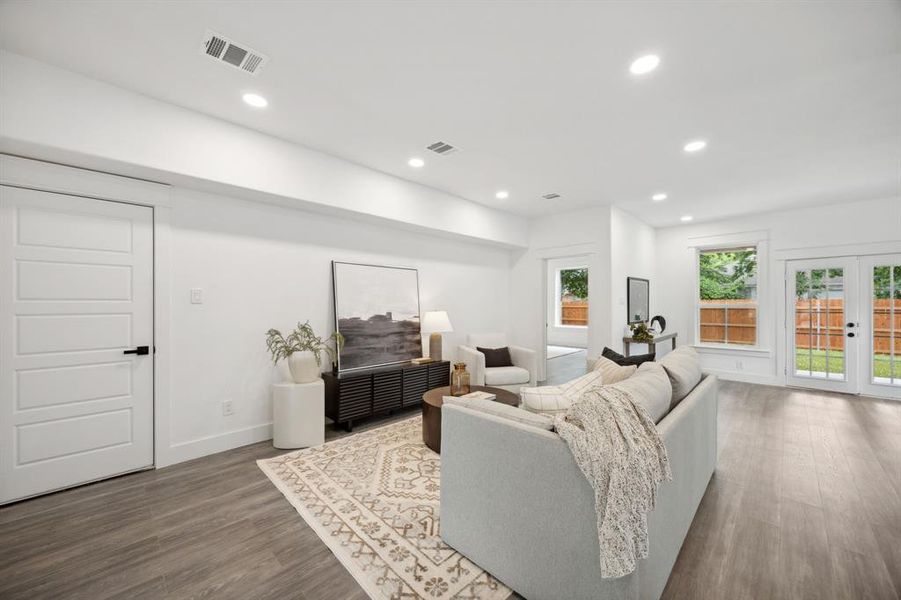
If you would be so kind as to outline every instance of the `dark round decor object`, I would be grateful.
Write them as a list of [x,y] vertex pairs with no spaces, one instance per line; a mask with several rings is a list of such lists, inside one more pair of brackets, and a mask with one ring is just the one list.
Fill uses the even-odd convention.
[[666,326],[666,321],[664,317],[660,315],[657,315],[652,318],[650,322],[652,327],[654,327],[655,322],[659,323],[659,333],[664,333]]

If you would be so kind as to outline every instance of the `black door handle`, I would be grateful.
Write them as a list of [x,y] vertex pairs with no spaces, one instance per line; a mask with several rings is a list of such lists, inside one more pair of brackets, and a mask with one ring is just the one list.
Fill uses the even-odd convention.
[[134,349],[130,350],[125,350],[122,354],[149,355],[149,346],[139,346]]
[[850,331],[847,335],[847,337],[851,338],[855,337],[855,333],[851,332]]
[[846,327],[851,328],[856,326],[856,324],[852,322],[848,322],[846,325]]

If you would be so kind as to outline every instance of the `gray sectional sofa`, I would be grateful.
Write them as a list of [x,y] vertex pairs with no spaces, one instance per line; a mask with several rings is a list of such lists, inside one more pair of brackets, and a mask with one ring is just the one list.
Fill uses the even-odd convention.
[[[442,412],[441,535],[446,542],[529,600],[657,599],[661,594],[715,466],[717,449],[717,378],[707,375],[658,421],[658,430],[666,446],[674,479],[660,485],[656,509],[648,516],[650,554],[631,575],[616,579],[601,579],[599,565],[599,549],[593,491],[576,464],[566,443],[553,431],[529,423],[529,419],[514,419],[455,404],[445,405]],[[641,369],[632,378],[642,377]]]

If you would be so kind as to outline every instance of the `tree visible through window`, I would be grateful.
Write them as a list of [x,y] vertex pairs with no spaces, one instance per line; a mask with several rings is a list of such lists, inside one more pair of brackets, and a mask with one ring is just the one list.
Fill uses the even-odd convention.
[[757,300],[757,249],[752,247],[701,251],[698,256],[699,282],[699,302],[698,306],[700,343],[756,345],[758,313]]
[[559,283],[558,288],[560,292],[558,300],[560,325],[577,326],[587,326],[588,322],[588,268],[576,268],[574,269],[562,269],[558,271]]

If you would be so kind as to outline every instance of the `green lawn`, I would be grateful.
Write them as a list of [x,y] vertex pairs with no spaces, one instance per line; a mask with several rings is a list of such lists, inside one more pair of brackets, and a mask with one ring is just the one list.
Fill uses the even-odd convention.
[[[826,350],[813,350],[811,354],[807,349],[796,349],[796,370],[826,373]],[[889,355],[876,355],[874,363],[874,377],[891,377]],[[844,373],[844,354],[839,351],[829,351],[829,373]],[[897,356],[895,369],[897,378],[901,367],[901,362]]]

